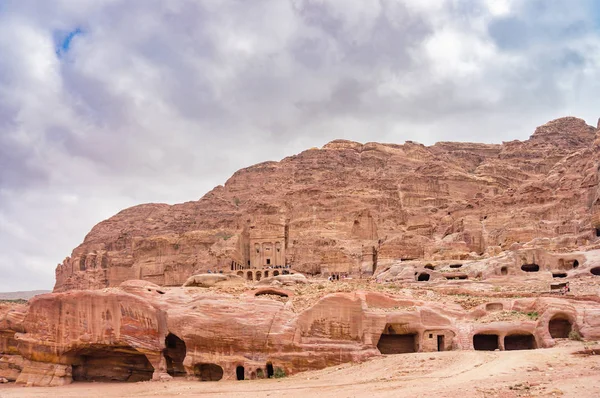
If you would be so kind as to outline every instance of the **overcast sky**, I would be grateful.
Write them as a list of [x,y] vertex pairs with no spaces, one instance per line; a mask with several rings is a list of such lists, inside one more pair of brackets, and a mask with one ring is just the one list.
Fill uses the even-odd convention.
[[596,0],[23,0],[0,0],[0,291],[52,289],[55,265],[65,259],[96,223],[131,205],[148,202],[176,203],[196,199],[226,180],[237,169],[268,160],[276,160],[335,139],[402,143],[409,139],[430,145],[438,141],[498,142],[528,138],[536,126],[565,115],[582,117],[595,126],[600,113],[600,6]]

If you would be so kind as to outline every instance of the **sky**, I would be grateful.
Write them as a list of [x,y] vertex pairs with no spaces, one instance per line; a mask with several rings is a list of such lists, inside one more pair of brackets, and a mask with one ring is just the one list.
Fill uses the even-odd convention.
[[561,116],[578,116],[595,126],[600,114],[600,3],[592,0],[149,0],[0,0],[0,291],[52,289],[55,267],[80,243],[95,224],[125,208],[142,203],[176,203],[198,199],[237,170],[266,160],[277,160],[336,139],[401,143],[410,140],[430,145],[438,141],[467,141],[493,143],[528,138],[537,126]]

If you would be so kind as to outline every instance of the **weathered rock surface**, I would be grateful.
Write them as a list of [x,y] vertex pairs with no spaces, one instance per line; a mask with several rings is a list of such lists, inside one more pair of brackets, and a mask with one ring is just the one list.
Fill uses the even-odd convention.
[[582,120],[570,117],[556,120],[538,128],[527,141],[512,141],[497,145],[441,142],[429,147],[409,141],[403,145],[334,141],[319,149],[312,149],[278,162],[266,162],[238,171],[222,186],[217,187],[198,201],[175,205],[147,204],[127,209],[95,226],[82,243],[56,270],[56,292],[78,289],[97,289],[118,285],[125,280],[141,279],[165,286],[181,286],[189,276],[206,272],[288,265],[305,274],[346,273],[350,275],[369,275],[400,260],[473,260],[496,254],[526,243],[549,250],[567,252],[595,243],[600,232],[600,133]]
[[[600,339],[600,303],[598,298],[533,297],[517,298],[487,297],[472,306],[418,299],[409,294],[390,295],[371,291],[359,291],[325,294],[313,304],[299,310],[293,303],[291,292],[272,288],[264,288],[239,295],[219,290],[189,287],[162,289],[157,285],[144,281],[127,281],[117,288],[48,294],[33,298],[28,307],[0,311],[0,377],[23,385],[54,386],[79,381],[120,381],[167,380],[172,377],[184,376],[198,380],[213,380],[269,377],[276,370],[287,374],[350,362],[357,362],[376,355],[463,349],[494,350],[532,349],[553,346],[556,338],[566,338],[573,330],[587,339]],[[304,293],[299,289],[298,301]]]

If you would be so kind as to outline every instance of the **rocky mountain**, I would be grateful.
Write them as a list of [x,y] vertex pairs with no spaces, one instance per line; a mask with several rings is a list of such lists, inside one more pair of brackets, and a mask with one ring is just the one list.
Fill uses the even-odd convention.
[[568,117],[552,121],[538,128],[528,140],[505,142],[501,145],[442,142],[429,146],[407,141],[404,145],[356,142],[336,140],[319,149],[311,149],[277,162],[265,162],[238,171],[222,186],[217,187],[197,201],[174,205],[146,204],[126,209],[94,227],[79,246],[57,267],[55,291],[105,288],[132,279],[141,279],[165,286],[181,285],[190,275],[209,271],[243,273],[247,269],[275,269],[288,267],[308,275],[338,273],[354,275],[371,275],[379,268],[404,260],[421,259],[425,260],[478,259],[527,244],[553,251],[570,251],[592,244],[600,233],[600,130],[576,118]]

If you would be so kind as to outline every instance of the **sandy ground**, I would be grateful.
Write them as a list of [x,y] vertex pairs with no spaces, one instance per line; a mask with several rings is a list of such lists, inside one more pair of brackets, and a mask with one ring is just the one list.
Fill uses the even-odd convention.
[[596,355],[583,355],[575,353],[590,348],[590,343],[563,341],[555,348],[538,350],[494,352],[468,351],[404,354],[381,357],[359,364],[348,364],[322,370],[301,373],[288,378],[263,380],[206,382],[179,380],[168,382],[112,383],[76,383],[62,387],[47,388],[14,386],[14,384],[0,385],[0,398],[19,397],[160,397],[188,396],[233,397],[433,397],[548,397],[556,396],[584,398],[589,397],[600,397],[600,345],[596,345]]

